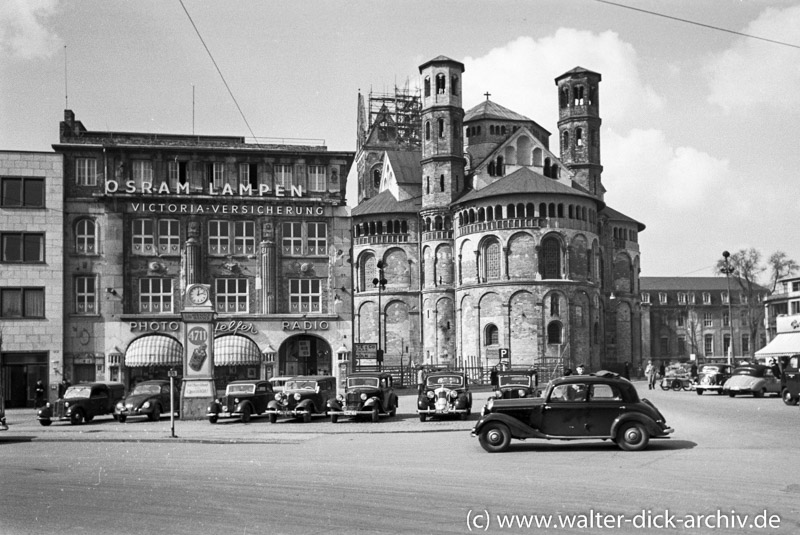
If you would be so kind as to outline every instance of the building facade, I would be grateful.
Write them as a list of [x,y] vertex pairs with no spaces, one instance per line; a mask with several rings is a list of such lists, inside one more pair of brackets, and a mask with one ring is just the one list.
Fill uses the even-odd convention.
[[62,156],[53,153],[0,151],[0,281],[0,389],[7,407],[34,407],[36,382],[43,381],[49,399],[55,399],[58,383],[62,380],[63,314],[63,242],[62,237],[63,205]]
[[402,109],[371,105],[368,119],[359,95],[359,140],[353,179],[358,181],[360,202],[353,210],[354,341],[375,342],[384,350],[386,364],[402,363],[490,367],[500,364],[534,367],[548,373],[585,363],[593,369],[621,369],[626,362],[637,366],[641,358],[638,234],[645,226],[605,205],[600,154],[599,74],[578,67],[555,79],[560,152],[557,156],[549,147],[550,133],[534,121],[488,99],[466,112],[462,106],[464,64],[442,56],[420,65],[420,95],[401,92]]
[[248,142],[240,137],[89,131],[66,109],[55,150],[64,161],[64,308],[63,369],[71,381],[112,380],[130,385],[143,379],[166,378],[171,368],[184,375],[186,334],[181,315],[188,285],[206,284],[214,311],[213,338],[214,382],[219,390],[228,380],[300,374],[338,374],[346,369],[352,346],[349,215],[344,196],[353,153],[328,151],[323,142],[279,143]]
[[738,283],[721,277],[641,277],[641,298],[646,314],[645,358],[666,363],[689,360],[693,354],[699,359],[726,359],[730,351],[732,359],[752,358],[757,350],[765,346],[767,341],[761,311],[768,292],[766,288],[757,287],[756,295],[751,297],[738,290]]
[[800,316],[800,276],[789,276],[779,280],[773,293],[765,299],[764,303],[765,327],[767,332],[767,336],[770,341],[774,339],[778,333],[777,326],[777,318],[781,316]]

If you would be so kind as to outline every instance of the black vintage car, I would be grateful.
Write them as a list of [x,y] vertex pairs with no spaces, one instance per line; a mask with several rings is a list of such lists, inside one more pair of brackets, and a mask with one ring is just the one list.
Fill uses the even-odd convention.
[[[170,380],[151,380],[136,384],[132,391],[122,400],[115,405],[114,413],[119,422],[124,423],[128,417],[144,416],[151,421],[158,421],[163,413],[169,414],[171,409],[170,394]],[[172,406],[177,413],[179,409],[180,401],[180,388],[174,388]]]
[[501,452],[508,449],[511,439],[581,440],[592,439],[612,440],[623,450],[634,451],[646,448],[651,438],[666,438],[674,430],[667,426],[664,417],[650,401],[639,398],[636,389],[631,382],[611,372],[603,371],[594,374],[563,377],[549,383],[542,398],[503,399],[489,399],[485,413],[474,427],[471,434],[477,437],[482,447],[489,452]]
[[265,412],[274,395],[271,384],[264,380],[237,380],[227,384],[224,397],[219,398],[210,403],[207,410],[207,416],[211,424],[217,423],[219,418],[230,418],[239,417],[243,423],[249,422],[252,415],[259,415]]
[[282,392],[274,393],[274,399],[270,401],[267,410],[270,422],[275,423],[279,417],[301,418],[303,422],[309,422],[313,416],[327,416],[328,407],[327,402],[336,395],[336,378],[331,376],[296,376],[286,381]]
[[534,370],[517,370],[511,369],[496,372],[493,396],[496,398],[509,399],[532,397],[538,394],[538,377]]
[[53,420],[69,420],[73,425],[91,421],[97,416],[109,414],[113,415],[115,406],[124,396],[124,385],[120,383],[111,383],[96,382],[92,383],[81,383],[68,387],[64,393],[63,397],[52,403],[48,402],[44,407],[38,410],[37,418],[42,426],[49,426]]
[[393,390],[391,373],[383,372],[356,372],[347,377],[345,394],[328,401],[328,410],[332,423],[337,423],[340,416],[354,417],[363,416],[369,416],[373,422],[377,422],[380,415],[395,416],[398,406],[398,397]]
[[418,397],[418,407],[417,411],[420,421],[424,422],[428,416],[438,416],[457,415],[464,421],[471,414],[472,400],[472,394],[469,390],[466,374],[458,371],[437,371],[427,376],[424,386]]
[[723,393],[723,384],[732,376],[733,366],[726,364],[706,364],[701,366],[698,372],[698,378],[695,386],[695,390],[698,395],[702,395],[705,391],[716,391],[718,395]]
[[781,396],[785,404],[790,406],[797,405],[800,400],[800,355],[796,354],[789,356],[783,356],[779,358],[781,369]]

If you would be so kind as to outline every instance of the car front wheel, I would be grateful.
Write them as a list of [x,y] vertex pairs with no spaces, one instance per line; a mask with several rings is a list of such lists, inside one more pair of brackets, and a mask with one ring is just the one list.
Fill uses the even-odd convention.
[[83,419],[83,412],[79,410],[74,412],[73,412],[70,417],[70,423],[73,425],[77,425],[82,423]]
[[420,422],[424,422],[426,421],[426,417],[427,415],[423,413],[420,413],[419,416]]
[[501,423],[492,422],[485,425],[479,436],[479,441],[484,450],[490,453],[499,453],[507,450],[510,444],[511,436],[509,428],[505,425]]
[[251,409],[249,405],[247,405],[243,408],[241,416],[241,421],[244,423],[249,423],[251,419]]
[[149,420],[152,421],[159,421],[161,414],[160,406],[159,405],[155,405],[153,411],[148,416]]
[[273,424],[277,422],[277,414],[273,413],[270,413],[268,417],[271,424]]
[[213,415],[209,416],[209,422],[212,424],[216,424],[218,420],[218,416],[216,415]]
[[45,426],[50,426],[52,422],[51,420],[39,420],[40,425]]
[[798,404],[798,400],[793,397],[790,391],[786,388],[784,388],[781,393],[782,398],[784,403],[789,406],[793,406]]
[[638,422],[632,422],[624,424],[618,433],[616,441],[619,447],[626,451],[639,451],[645,449],[649,442],[649,434],[645,426]]
[[696,390],[697,395],[702,395],[704,391],[704,390],[699,388],[697,389]]
[[338,423],[338,414],[332,414],[331,416],[330,414],[331,423],[335,423],[334,424]]
[[125,423],[127,419],[127,416],[125,415],[118,415],[117,420],[121,423]]

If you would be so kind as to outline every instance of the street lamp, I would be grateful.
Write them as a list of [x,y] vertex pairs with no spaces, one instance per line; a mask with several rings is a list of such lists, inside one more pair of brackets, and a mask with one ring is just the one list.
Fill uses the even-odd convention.
[[724,267],[720,269],[726,276],[728,299],[729,326],[730,332],[730,342],[728,356],[728,365],[732,365],[732,359],[734,352],[734,342],[733,319],[731,303],[730,281],[729,276],[734,272],[734,268],[730,267],[729,262],[730,253],[727,250],[722,253],[724,260]]
[[378,261],[376,265],[378,272],[378,277],[373,279],[373,285],[377,287],[378,293],[378,320],[377,324],[378,330],[378,345],[376,353],[376,360],[379,367],[382,365],[383,359],[382,339],[381,330],[381,317],[382,309],[381,298],[382,292],[385,288],[387,281],[384,276],[384,269],[385,265],[383,261]]

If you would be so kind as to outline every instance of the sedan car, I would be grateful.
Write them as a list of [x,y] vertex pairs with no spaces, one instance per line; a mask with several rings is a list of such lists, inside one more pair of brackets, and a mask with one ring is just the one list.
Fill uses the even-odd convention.
[[497,372],[493,395],[496,398],[509,399],[531,397],[535,396],[538,392],[538,376],[533,370],[504,370]]
[[[158,421],[162,413],[167,413],[171,410],[170,391],[170,380],[151,380],[138,383],[130,393],[122,400],[116,403],[113,413],[120,423],[124,423],[128,417],[137,416],[144,416],[151,421]],[[180,393],[179,388],[174,388],[172,406],[177,411],[180,404]]]
[[287,381],[284,386],[283,391],[274,394],[274,399],[269,402],[267,410],[270,423],[276,423],[279,417],[301,418],[303,422],[310,422],[313,416],[327,416],[328,407],[327,402],[336,395],[336,378],[331,376],[297,376]]
[[779,379],[774,376],[772,371],[769,367],[758,364],[752,364],[736,367],[732,376],[727,380],[723,386],[723,392],[727,394],[731,397],[741,394],[751,394],[755,397],[762,397],[768,393],[774,393],[779,395],[781,391],[781,384]]
[[224,396],[210,403],[207,410],[207,416],[211,424],[217,423],[219,418],[226,418],[239,417],[243,423],[249,422],[252,415],[259,415],[266,411],[269,403],[273,398],[274,393],[271,385],[268,381],[258,380],[239,380],[228,383]]
[[345,395],[340,394],[327,402],[328,410],[332,423],[337,423],[340,416],[350,417],[369,416],[372,422],[377,422],[380,415],[395,416],[398,405],[398,398],[392,387],[393,379],[391,374],[386,372],[356,372],[347,377]]
[[702,395],[706,391],[716,391],[718,395],[723,393],[723,384],[731,377],[733,366],[726,364],[707,364],[700,367],[698,374],[698,379],[695,385],[695,390],[698,395]]
[[115,417],[114,409],[118,401],[124,398],[124,385],[116,382],[94,382],[92,383],[81,383],[68,387],[64,393],[63,397],[52,403],[48,402],[38,410],[37,419],[42,426],[49,426],[53,420],[69,420],[71,424],[76,425],[84,422],[90,422],[97,416],[111,414]]
[[666,424],[665,418],[651,402],[645,399],[640,399],[634,385],[629,381],[611,372],[602,371],[595,374],[562,377],[549,383],[542,398],[503,399],[489,399],[485,413],[474,427],[471,434],[477,437],[482,447],[490,453],[501,452],[508,449],[511,439],[580,440],[589,439],[612,440],[623,450],[636,451],[646,448],[651,438],[667,438],[674,430]]
[[458,415],[463,421],[471,414],[472,400],[472,394],[469,390],[466,374],[458,371],[438,371],[430,374],[426,379],[424,386],[419,394],[417,411],[420,421],[424,422],[428,416],[439,416]]

